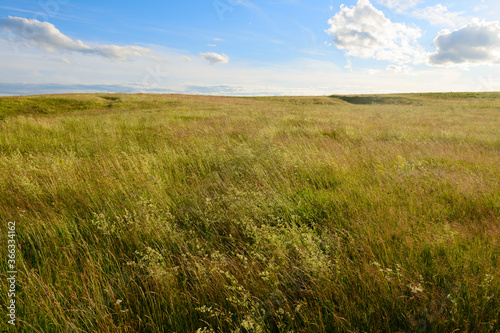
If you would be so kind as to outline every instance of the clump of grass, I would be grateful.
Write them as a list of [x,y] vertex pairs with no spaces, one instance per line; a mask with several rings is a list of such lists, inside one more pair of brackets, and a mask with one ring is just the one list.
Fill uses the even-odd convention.
[[[165,95],[67,95],[0,99],[4,117],[0,124],[0,220],[16,220],[18,246],[17,332],[351,332],[374,331],[401,332],[494,332],[500,330],[499,228],[500,194],[498,94],[370,96],[371,105],[350,104],[333,97],[241,98]],[[7,287],[0,285],[2,308],[7,303]],[[10,329],[5,320],[0,323],[2,330]]]

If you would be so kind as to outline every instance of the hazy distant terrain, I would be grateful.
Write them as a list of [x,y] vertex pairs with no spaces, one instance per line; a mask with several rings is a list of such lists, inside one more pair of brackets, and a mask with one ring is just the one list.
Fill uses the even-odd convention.
[[[3,243],[7,243],[7,221],[16,221],[17,243],[17,332],[500,332],[500,93],[434,94],[309,97],[261,97],[241,98],[171,95],[80,94],[0,98],[0,215]],[[1,283],[2,309],[7,303],[7,284]],[[3,314],[2,331],[10,330]],[[2,255],[2,267],[7,267],[7,258]]]

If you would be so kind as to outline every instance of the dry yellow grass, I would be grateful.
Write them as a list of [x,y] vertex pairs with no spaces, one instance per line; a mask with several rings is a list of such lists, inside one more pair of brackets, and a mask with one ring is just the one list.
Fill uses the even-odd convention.
[[[500,243],[499,215],[500,211],[500,93],[468,94],[245,98],[169,95],[61,95],[0,98],[0,221],[17,221],[18,259],[17,331],[36,332],[408,332],[496,332],[500,330]],[[0,290],[3,305],[7,303],[7,286],[3,284]],[[0,324],[3,330],[9,329],[5,319]]]

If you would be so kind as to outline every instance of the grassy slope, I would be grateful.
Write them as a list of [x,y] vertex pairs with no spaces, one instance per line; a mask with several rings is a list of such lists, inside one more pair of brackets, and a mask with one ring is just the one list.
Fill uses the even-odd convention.
[[[0,220],[5,226],[1,239],[6,241],[7,220],[17,221],[18,256],[18,332],[176,332],[213,331],[228,332],[451,332],[455,330],[474,332],[500,332],[500,93],[484,94],[429,94],[392,96],[236,98],[192,96],[104,95],[68,95],[0,98]],[[2,304],[7,302],[7,287],[3,282],[0,289]],[[4,313],[0,328],[7,329]]]

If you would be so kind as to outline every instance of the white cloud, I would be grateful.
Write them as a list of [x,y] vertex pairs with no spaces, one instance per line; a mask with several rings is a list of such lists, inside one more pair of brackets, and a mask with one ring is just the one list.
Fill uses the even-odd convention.
[[478,5],[473,8],[473,10],[477,12],[478,11],[479,11],[490,8],[488,6],[483,4],[484,5]]
[[399,13],[403,13],[410,8],[414,7],[423,1],[424,0],[377,0],[378,3],[384,6],[389,8],[394,9]]
[[447,7],[440,4],[438,5],[415,10],[412,14],[414,17],[426,20],[432,25],[456,27],[465,24],[466,18],[462,16],[466,12],[449,12]]
[[472,9],[477,12],[477,11],[481,11],[481,10],[489,8],[488,6],[484,4],[485,2],[485,0],[481,0],[482,5],[477,5]]
[[399,65],[401,66],[395,65],[390,65],[385,69],[389,72],[398,73],[403,73],[408,74],[412,72],[413,69],[414,68],[406,65]]
[[425,54],[422,48],[416,41],[422,35],[419,28],[408,27],[405,23],[394,23],[385,17],[384,13],[373,7],[369,0],[359,0],[356,6],[351,8],[342,6],[340,11],[327,22],[332,26],[326,32],[333,36],[333,42],[337,48],[347,50],[347,55],[357,57],[377,59],[400,63],[417,62],[423,62],[425,58]]
[[220,54],[212,52],[207,52],[205,53],[200,53],[199,56],[206,61],[213,65],[221,63],[222,64],[226,64],[230,61],[228,56],[224,54]]
[[86,44],[79,40],[74,40],[60,32],[53,24],[36,20],[10,16],[7,18],[0,18],[0,26],[4,35],[8,36],[10,40],[16,43],[22,43],[42,49],[48,52],[55,53],[56,51],[98,55],[109,59],[120,60],[127,60],[140,57],[145,56],[149,53],[149,49],[137,46],[99,45],[91,46]]
[[434,39],[437,49],[436,53],[430,54],[429,59],[429,64],[441,66],[464,66],[486,64],[500,64],[500,26],[498,21],[491,22],[481,21],[475,19],[470,23],[455,31],[443,30],[439,32],[437,37]]

